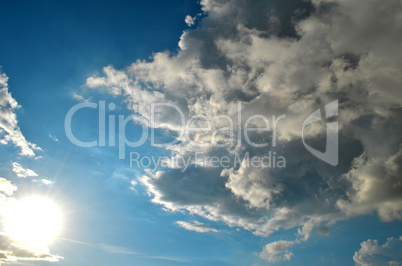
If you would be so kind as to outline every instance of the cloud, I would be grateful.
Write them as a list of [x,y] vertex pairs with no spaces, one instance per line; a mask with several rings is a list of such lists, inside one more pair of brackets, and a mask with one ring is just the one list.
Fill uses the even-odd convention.
[[370,239],[361,243],[361,247],[359,251],[355,252],[353,259],[356,265],[370,266],[379,265],[391,265],[393,266],[402,265],[402,256],[400,251],[402,250],[402,237],[396,238],[391,237],[387,239],[386,243],[382,245],[378,245],[378,240],[374,240]]
[[40,181],[45,185],[52,185],[54,182],[48,179],[41,179]]
[[185,18],[185,21],[188,26],[191,26],[195,24],[195,21],[196,17],[192,17],[189,15],[188,14]]
[[16,109],[20,108],[20,106],[8,90],[8,78],[5,74],[0,72],[0,144],[6,144],[10,141],[12,142],[21,149],[20,154],[24,156],[35,156],[34,150],[42,150],[37,145],[27,141],[19,128],[18,123],[17,117],[15,111]]
[[73,98],[78,101],[81,102],[87,102],[91,100],[91,97],[87,98],[83,97],[83,96],[78,94],[74,92],[73,94]]
[[[320,223],[316,221],[318,220],[310,219],[302,226],[298,229],[297,238],[293,241],[289,241],[281,240],[272,242],[266,245],[263,250],[259,255],[262,259],[266,260],[272,263],[278,263],[284,261],[289,261],[294,255],[289,249],[294,246],[303,243],[309,239],[313,230],[313,229]],[[326,227],[322,225],[318,228]]]
[[132,180],[130,182],[131,186],[128,188],[136,193],[138,193],[135,187],[139,184],[138,183],[136,180]]
[[16,162],[13,162],[13,169],[12,169],[15,174],[19,177],[23,178],[30,177],[34,177],[39,175],[34,172],[34,171],[30,169],[26,169],[21,166],[21,165]]
[[330,231],[328,227],[323,225],[321,225],[318,229],[318,233],[322,235],[329,235],[330,233]]
[[163,260],[180,262],[187,263],[191,263],[191,261],[183,258],[178,257],[160,256],[149,255],[134,251],[131,250],[124,247],[111,245],[100,243],[92,243],[86,242],[70,239],[63,238],[62,240],[73,243],[81,245],[90,246],[100,249],[105,252],[116,254],[129,255],[133,255],[141,258],[150,259]]
[[11,196],[17,189],[18,188],[14,185],[8,180],[4,178],[0,177],[0,191],[4,192],[6,195]]
[[275,194],[279,194],[284,188],[280,185],[276,185],[272,182],[267,169],[261,168],[255,168],[246,166],[243,160],[242,166],[237,170],[232,169],[228,171],[224,171],[223,174],[228,176],[227,184],[226,182],[225,186],[231,190],[234,195],[241,197],[249,203],[251,207],[260,208],[264,207],[265,208],[270,209],[270,204],[272,201]]
[[289,241],[279,240],[281,241],[276,241],[266,245],[261,253],[259,254],[261,258],[262,258],[272,263],[277,263],[283,261],[289,261],[293,255],[293,253],[288,250],[288,249],[294,245],[294,241]]
[[49,137],[55,141],[58,142],[59,140],[55,135],[49,134]]
[[[120,71],[110,66],[104,67],[104,76],[92,76],[87,79],[87,86],[94,89],[104,89],[110,94],[123,96],[127,107],[153,127],[171,136],[180,136],[180,118],[172,108],[160,108],[155,113],[155,123],[151,124],[151,103],[170,103],[180,108],[185,118],[202,114],[212,120],[211,131],[227,126],[224,119],[215,120],[216,115],[226,115],[234,121],[239,121],[238,105],[242,106],[240,122],[243,126],[251,115],[258,114],[264,117],[286,115],[285,119],[280,120],[276,129],[277,144],[270,142],[274,132],[250,134],[257,143],[269,142],[268,147],[258,148],[246,144],[242,131],[234,132],[233,140],[242,140],[241,144],[231,143],[225,147],[195,147],[185,140],[164,148],[175,153],[174,157],[189,159],[195,165],[192,155],[197,151],[207,156],[226,156],[233,158],[236,151],[242,156],[248,152],[252,156],[263,156],[273,151],[286,157],[286,168],[237,166],[225,169],[199,165],[190,169],[167,169],[137,178],[147,189],[152,201],[167,210],[196,214],[212,221],[221,221],[232,227],[241,227],[260,236],[267,236],[278,230],[299,228],[296,241],[271,243],[263,252],[263,259],[272,260],[289,260],[292,256],[289,248],[309,238],[316,227],[325,228],[341,220],[376,212],[383,221],[402,220],[402,137],[400,133],[402,129],[402,79],[399,73],[402,66],[402,56],[399,45],[402,41],[402,3],[395,1],[383,2],[358,0],[353,2],[344,0],[326,1],[256,1],[250,6],[239,0],[202,0],[201,4],[205,15],[198,28],[185,31],[181,36],[178,53],[173,55],[167,52],[155,53],[151,61],[138,61]],[[310,154],[302,145],[302,123],[312,112],[335,100],[339,101],[339,164],[335,167],[327,165]],[[326,142],[326,124],[317,121],[304,131],[305,141],[316,148]],[[201,143],[211,141],[210,136],[203,131],[192,134],[192,139]],[[227,140],[229,135],[222,133],[220,140]],[[328,230],[318,229],[320,233],[327,234]],[[253,126],[260,126],[261,122],[255,121]],[[279,103],[276,95],[282,95]]]
[[56,262],[64,258],[59,256],[50,254],[48,249],[44,247],[39,248],[35,247],[22,243],[17,242],[10,237],[2,234],[0,234],[0,266],[4,262],[9,263],[7,262],[24,261],[45,261]]
[[189,222],[181,221],[177,221],[176,224],[185,229],[190,231],[194,231],[200,233],[214,232],[218,232],[218,230],[211,226],[201,223],[197,221]]
[[44,179],[34,179],[33,182],[35,182],[48,186],[50,186],[54,184],[54,181],[50,180],[46,178],[42,178]]

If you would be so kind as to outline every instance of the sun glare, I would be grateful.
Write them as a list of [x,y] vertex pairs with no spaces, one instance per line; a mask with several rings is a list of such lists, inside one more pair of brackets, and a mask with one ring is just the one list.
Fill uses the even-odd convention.
[[6,216],[6,230],[7,234],[16,240],[22,242],[33,245],[44,245],[50,242],[58,233],[60,226],[60,214],[58,209],[52,202],[47,199],[38,197],[34,197],[32,198],[28,198],[23,201],[15,203],[15,204],[9,211]]

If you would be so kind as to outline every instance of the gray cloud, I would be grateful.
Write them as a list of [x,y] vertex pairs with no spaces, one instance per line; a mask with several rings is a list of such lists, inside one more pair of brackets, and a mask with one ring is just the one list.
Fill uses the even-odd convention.
[[59,261],[62,257],[50,254],[48,250],[42,248],[38,248],[32,247],[28,245],[14,241],[11,237],[4,235],[0,234],[0,266],[2,262],[19,261],[49,261],[54,262]]
[[[399,45],[402,40],[402,22],[401,3],[397,1],[386,2],[357,0],[352,2],[343,0],[302,2],[283,1],[284,6],[290,5],[294,7],[287,9],[278,4],[273,6],[265,1],[257,1],[251,5],[239,0],[226,1],[204,0],[200,2],[207,16],[201,20],[199,28],[185,31],[181,37],[178,55],[171,55],[167,52],[156,53],[151,61],[137,61],[124,70],[117,70],[110,66],[104,69],[105,77],[94,76],[87,79],[87,85],[92,88],[104,87],[111,94],[124,96],[130,110],[150,122],[150,103],[155,102],[172,103],[179,107],[187,117],[200,113],[212,119],[217,115],[224,114],[236,121],[238,101],[242,103],[242,124],[253,114],[259,114],[269,118],[273,115],[286,115],[277,128],[278,146],[258,149],[244,144],[239,147],[235,144],[221,149],[195,148],[184,142],[166,148],[188,158],[193,151],[200,151],[207,155],[230,156],[236,151],[242,154],[265,155],[272,149],[286,157],[286,168],[252,168],[245,166],[229,169],[201,167],[186,170],[172,169],[144,176],[139,179],[147,188],[153,202],[173,211],[182,211],[247,229],[258,235],[266,236],[280,229],[300,228],[296,241],[269,243],[260,256],[270,261],[289,260],[293,254],[288,250],[294,243],[307,240],[315,227],[324,228],[338,221],[376,211],[383,222],[402,218],[401,142],[402,79],[399,73],[402,66],[402,56]],[[303,120],[311,113],[337,98],[339,102],[339,163],[337,167],[331,167],[315,158],[304,149],[301,140]],[[177,135],[181,123],[172,110],[157,113],[155,127]],[[316,123],[305,131],[306,140],[312,147],[325,142],[325,123]],[[264,141],[271,135],[255,134],[257,140]],[[286,101],[278,103],[272,95],[283,95]],[[200,140],[208,140],[207,136],[200,133],[193,138]],[[216,121],[211,128],[222,128],[222,122]]]

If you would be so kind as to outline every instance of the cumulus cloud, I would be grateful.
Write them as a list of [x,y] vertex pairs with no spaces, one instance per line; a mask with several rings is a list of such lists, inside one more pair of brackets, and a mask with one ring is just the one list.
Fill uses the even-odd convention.
[[289,241],[279,240],[281,241],[276,241],[266,245],[263,250],[260,254],[260,257],[272,263],[277,263],[283,261],[289,261],[293,255],[293,253],[288,250],[288,249],[294,245],[294,241]]
[[211,226],[201,223],[197,221],[189,222],[181,221],[177,221],[176,224],[185,229],[190,231],[194,231],[200,233],[214,232],[218,232],[218,230]]
[[370,266],[381,265],[388,265],[393,266],[402,265],[402,256],[400,251],[402,250],[402,237],[396,238],[392,237],[387,239],[386,243],[382,245],[378,245],[378,240],[374,240],[370,239],[361,243],[361,247],[359,251],[355,252],[353,259],[356,265]]
[[15,174],[19,177],[23,178],[30,177],[34,177],[39,175],[34,172],[34,171],[30,169],[26,169],[19,164],[20,163],[14,162],[11,164],[13,165],[13,169],[12,169]]
[[223,176],[227,175],[228,177],[227,183],[224,185],[231,190],[234,195],[241,197],[249,203],[251,207],[259,208],[264,207],[270,210],[270,204],[275,194],[279,194],[284,188],[279,184],[273,184],[267,170],[263,168],[255,168],[246,166],[244,161],[241,166],[237,171],[232,168],[228,171],[227,170],[222,172]]
[[6,144],[11,141],[12,142],[21,149],[20,154],[26,156],[35,156],[34,150],[41,150],[37,145],[27,141],[18,125],[17,117],[15,111],[16,109],[20,108],[20,106],[8,90],[8,78],[5,74],[0,72],[0,144]]
[[[296,241],[273,242],[265,247],[261,257],[271,261],[288,260],[293,256],[289,248],[309,238],[317,227],[322,234],[328,234],[328,226],[338,221],[376,211],[383,222],[402,218],[402,138],[400,133],[402,129],[402,79],[399,73],[402,66],[402,56],[399,45],[402,41],[402,3],[395,1],[382,2],[376,1],[317,0],[311,1],[256,1],[249,5],[240,0],[202,0],[201,4],[206,16],[201,20],[198,28],[185,31],[179,42],[179,52],[174,55],[164,52],[156,53],[151,61],[136,61],[125,70],[117,70],[110,66],[104,67],[104,76],[93,76],[86,79],[89,88],[103,88],[110,94],[123,96],[128,109],[146,121],[148,125],[180,139],[181,120],[174,108],[160,108],[151,117],[151,103],[167,103],[176,105],[186,118],[201,114],[213,121],[211,131],[228,126],[227,119],[213,119],[220,115],[225,115],[243,126],[249,117],[256,114],[269,118],[273,127],[273,116],[287,115],[278,124],[275,131],[249,133],[255,143],[270,143],[264,148],[245,144],[243,131],[235,131],[233,139],[242,141],[240,145],[236,142],[220,147],[195,147],[185,140],[165,147],[177,157],[188,158],[195,165],[191,155],[198,151],[207,156],[227,156],[233,159],[234,153],[263,156],[274,150],[286,158],[286,168],[237,166],[233,167],[212,167],[204,165],[185,170],[172,168],[144,176],[137,179],[145,186],[154,203],[162,205],[165,209],[199,215],[212,221],[221,221],[233,227],[241,227],[261,236],[267,236],[280,229],[299,228]],[[339,102],[339,164],[335,167],[327,165],[309,153],[304,147],[301,140],[303,122],[312,112],[335,100]],[[326,124],[322,121],[311,124],[304,132],[305,141],[316,148],[326,141]],[[200,143],[211,142],[211,136],[202,132],[193,132],[192,139]],[[219,132],[218,142],[229,139],[227,132]],[[263,120],[253,120],[252,126],[261,127]],[[275,137],[276,145],[271,140]],[[239,102],[242,108],[238,111]]]

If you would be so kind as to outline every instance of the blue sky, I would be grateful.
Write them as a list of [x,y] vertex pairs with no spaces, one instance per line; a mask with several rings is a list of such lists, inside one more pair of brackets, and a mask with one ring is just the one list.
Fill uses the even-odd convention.
[[[391,262],[401,265],[402,231],[401,157],[401,81],[398,75],[401,64],[399,48],[402,15],[399,3],[385,3],[379,12],[379,1],[346,3],[340,0],[330,4],[325,1],[257,1],[179,0],[171,1],[11,1],[0,4],[0,76],[0,265],[351,265],[383,265]],[[21,239],[12,232],[19,220],[10,220],[20,204],[39,196],[57,206],[61,219],[58,234],[43,246]],[[178,113],[166,105],[157,111],[154,123],[149,110],[152,103],[172,104],[181,111],[187,123],[192,116],[195,122],[191,127],[207,128],[199,116],[212,121],[212,131],[227,126],[215,117],[224,115],[235,121],[234,138],[238,142],[221,147],[215,144],[200,148],[191,143],[212,143],[211,136],[198,130],[184,140]],[[303,122],[317,109],[328,116],[330,102],[337,104],[337,163],[332,163],[309,152],[306,144],[324,153],[327,134],[325,123],[317,122],[304,130]],[[216,167],[198,164],[193,157],[197,154],[236,161],[236,156],[262,158],[273,152],[286,160],[286,167],[238,164]],[[106,144],[88,148],[75,145],[68,136],[65,123],[69,110],[78,104],[96,104],[95,108],[86,107],[78,110],[72,118],[71,129],[77,139],[87,142],[99,139],[99,106],[104,102],[105,106]],[[178,158],[190,162],[189,167],[171,165],[153,167],[129,163],[133,153],[147,159]],[[128,142],[137,142],[145,129],[148,133],[143,144],[135,147],[126,144],[124,153],[118,145],[125,135]],[[153,145],[151,133],[154,129],[157,143],[179,140],[174,145],[164,146]],[[220,130],[216,135],[222,144],[232,138]],[[270,129],[245,132],[244,127],[265,128],[268,122]],[[119,117],[129,120],[122,132]],[[273,121],[284,115],[276,131]],[[112,131],[117,145],[111,145],[109,137]],[[115,121],[115,128],[110,132],[111,116]],[[266,142],[270,145],[262,147],[254,144]],[[34,218],[18,213],[28,221]]]

